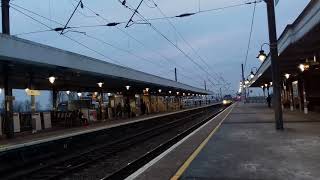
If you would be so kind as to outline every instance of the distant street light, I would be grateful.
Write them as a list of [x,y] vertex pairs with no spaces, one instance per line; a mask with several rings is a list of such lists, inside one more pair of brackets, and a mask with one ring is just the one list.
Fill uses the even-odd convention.
[[104,83],[103,82],[99,82],[97,83],[100,88],[102,88],[102,87]]
[[309,68],[309,65],[301,64],[300,63],[299,68],[301,71],[302,72],[303,72]]
[[173,91],[169,91],[169,94],[173,93],[171,92]]
[[[253,79],[257,71],[257,69],[258,68],[255,67],[251,68],[250,78],[252,79],[252,77]],[[255,68],[256,72],[254,73],[253,71]]]
[[146,88],[146,90],[145,88],[146,92],[148,92],[150,88]]
[[69,95],[70,93],[70,91],[66,91],[66,94]]
[[179,92],[175,92],[177,93],[178,96],[179,94]]
[[160,94],[162,90],[160,89],[158,91]]
[[128,85],[126,86],[125,86],[128,91],[130,88],[130,86]]
[[54,84],[54,83],[56,79],[54,76],[50,76],[49,78],[49,82],[52,84]]
[[79,92],[77,93],[78,97],[81,97],[83,95],[81,94],[83,93]]
[[290,78],[290,74],[287,73],[284,75],[286,79],[289,79]]

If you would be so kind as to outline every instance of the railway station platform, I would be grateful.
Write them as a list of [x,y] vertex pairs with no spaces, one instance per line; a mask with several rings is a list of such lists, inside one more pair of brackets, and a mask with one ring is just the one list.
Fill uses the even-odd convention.
[[292,112],[289,110],[284,110],[285,131],[277,131],[275,127],[273,110],[268,108],[266,104],[244,104],[239,102],[234,104],[227,109],[199,130],[157,160],[141,169],[131,176],[138,180],[153,179],[217,179],[245,179],[249,180],[256,179],[262,180],[305,179],[319,179],[320,175],[319,168],[320,155],[318,151],[320,147],[320,114],[310,112],[307,116],[301,112]]
[[319,168],[320,154],[317,152],[320,147],[320,114],[315,114],[305,115],[301,113],[297,113],[285,112],[284,116],[285,124],[285,131],[276,131],[274,126],[272,111],[259,104],[237,104],[229,115],[225,120],[220,128],[201,151],[182,175],[180,179],[269,179],[278,180],[288,179],[292,180],[297,179],[318,179],[320,176]]
[[207,107],[214,105],[213,103],[209,105],[205,105],[197,107],[189,108],[172,112],[166,112],[154,114],[145,115],[132,118],[128,119],[122,119],[110,120],[93,124],[90,124],[90,126],[84,126],[66,129],[58,129],[47,131],[42,132],[34,134],[28,134],[17,136],[12,139],[6,139],[4,138],[0,139],[0,153],[6,151],[20,148],[28,146],[36,145],[42,143],[48,142],[80,135],[95,132],[129,124],[139,122],[150,120],[171,115],[180,113],[197,109]]

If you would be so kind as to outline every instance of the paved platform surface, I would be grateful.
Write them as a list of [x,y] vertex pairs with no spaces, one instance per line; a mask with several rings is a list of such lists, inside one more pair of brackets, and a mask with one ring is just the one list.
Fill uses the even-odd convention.
[[[170,112],[153,114],[141,116],[129,119],[108,120],[104,122],[92,124],[88,126],[85,126],[65,129],[53,130],[45,131],[34,134],[30,134],[16,137],[12,139],[3,139],[5,138],[0,139],[0,152],[21,147],[30,145],[37,144],[63,138],[91,132],[97,131],[110,128],[128,124],[141,121],[149,120],[158,117],[164,116],[181,112],[199,108],[206,107],[207,106],[201,106],[203,107],[198,107],[181,110],[174,112]],[[210,106],[212,105],[207,105]]]
[[273,121],[273,111],[260,104],[236,104],[232,111],[225,120],[221,126],[184,172],[180,179],[214,179],[247,180],[320,180],[320,174],[320,115],[315,113],[307,115],[297,112],[293,112],[285,111],[284,117],[285,123],[285,131],[276,131]]

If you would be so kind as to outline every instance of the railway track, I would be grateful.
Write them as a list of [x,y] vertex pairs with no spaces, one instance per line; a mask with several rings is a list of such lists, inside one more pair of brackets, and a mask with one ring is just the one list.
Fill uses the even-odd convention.
[[148,127],[141,129],[137,132],[123,138],[118,139],[108,143],[93,147],[86,151],[81,153],[76,153],[72,156],[69,156],[58,160],[51,159],[51,163],[30,168],[25,169],[23,168],[17,169],[17,172],[12,175],[6,176],[6,179],[90,179],[123,179],[150,160],[168,148],[176,142],[203,124],[209,119],[223,109],[223,108],[219,106],[214,108],[207,108],[195,113],[188,114],[180,118],[175,118],[165,123],[161,123],[155,126]]

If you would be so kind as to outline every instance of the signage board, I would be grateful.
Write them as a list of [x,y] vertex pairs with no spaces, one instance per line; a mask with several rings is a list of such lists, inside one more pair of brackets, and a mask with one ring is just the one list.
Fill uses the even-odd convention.
[[40,91],[36,90],[28,90],[27,93],[27,95],[32,96],[40,96]]

